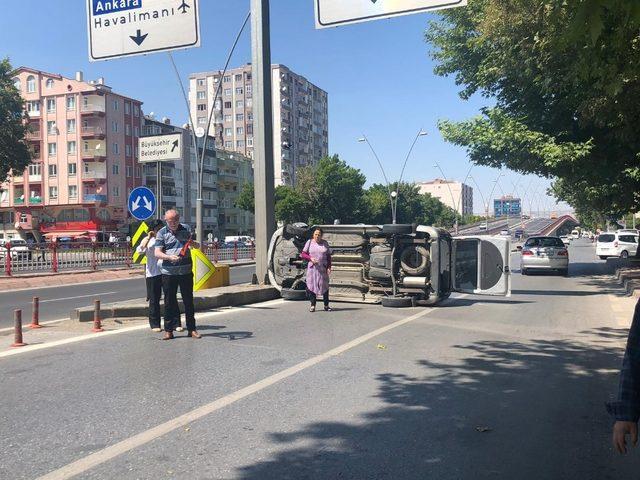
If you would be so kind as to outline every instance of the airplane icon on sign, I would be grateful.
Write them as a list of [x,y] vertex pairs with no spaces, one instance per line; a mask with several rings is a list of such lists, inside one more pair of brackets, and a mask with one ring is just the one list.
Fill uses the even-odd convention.
[[187,4],[186,1],[183,0],[182,4],[178,7],[178,10],[181,10],[183,14],[187,12],[185,11],[189,8],[191,8],[190,5]]

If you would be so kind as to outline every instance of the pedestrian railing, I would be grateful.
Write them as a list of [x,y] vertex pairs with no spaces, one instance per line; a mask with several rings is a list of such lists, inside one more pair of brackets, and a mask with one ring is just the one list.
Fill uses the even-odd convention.
[[[33,244],[28,247],[12,247],[10,242],[0,247],[0,276],[10,276],[22,273],[54,273],[78,270],[94,270],[118,267],[141,268],[133,262],[132,257],[133,251],[128,243],[109,243],[87,242],[62,243],[56,242],[51,243]],[[241,244],[227,245],[222,246],[215,243],[204,243],[202,247],[203,252],[213,263],[220,262],[230,263],[255,259],[255,246]]]

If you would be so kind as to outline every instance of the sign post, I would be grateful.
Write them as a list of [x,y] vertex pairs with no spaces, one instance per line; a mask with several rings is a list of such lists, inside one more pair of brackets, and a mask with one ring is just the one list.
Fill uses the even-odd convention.
[[405,15],[462,6],[467,5],[467,0],[364,0],[356,1],[334,0],[315,0],[316,28],[326,28]]
[[87,0],[89,61],[97,61],[200,46],[199,13],[198,0]]

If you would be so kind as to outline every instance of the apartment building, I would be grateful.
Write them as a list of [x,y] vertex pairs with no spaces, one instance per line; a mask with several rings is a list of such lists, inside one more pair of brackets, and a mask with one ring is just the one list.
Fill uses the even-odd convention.
[[[295,184],[297,170],[303,166],[316,163],[324,156],[328,155],[328,96],[326,92],[283,65],[272,65],[273,118],[274,140],[274,173],[276,185]],[[216,146],[221,149],[237,152],[253,159],[253,103],[251,63],[229,71],[222,77],[222,70],[190,74],[189,98],[191,114],[197,127],[206,128],[212,108],[214,112],[209,132],[216,140]],[[219,99],[213,104],[217,88],[221,90]]]
[[427,193],[434,197],[439,199],[442,203],[457,211],[461,215],[473,215],[473,188],[461,182],[449,181],[442,179],[436,179],[432,181],[420,182],[416,184],[419,188],[420,195]]
[[98,232],[112,231],[125,224],[128,216],[127,201],[129,191],[142,184],[142,170],[137,160],[137,142],[141,129],[141,102],[114,92],[102,79],[86,82],[80,71],[72,79],[26,67],[21,67],[14,71],[14,83],[22,95],[29,118],[27,140],[33,152],[33,161],[24,172],[14,172],[0,187],[0,238],[33,237],[37,239],[80,235],[84,234],[95,238]]
[[[203,174],[203,230],[206,235],[210,234],[214,237],[223,238],[227,235],[254,234],[254,222],[253,215],[236,207],[237,198],[244,184],[253,182],[253,168],[249,158],[237,153],[223,151],[215,148],[215,139],[209,137],[204,157]],[[190,129],[186,126],[180,127],[172,125],[168,118],[157,120],[148,114],[144,119],[143,131],[145,136],[157,135],[180,132],[183,136],[183,148],[182,161],[162,162],[161,169],[162,201],[162,209],[175,208],[180,214],[182,221],[195,227],[196,223],[197,179],[197,164],[202,154],[203,138],[198,139],[197,157]],[[155,163],[145,165],[144,174],[145,184],[156,193],[157,189],[157,167]]]

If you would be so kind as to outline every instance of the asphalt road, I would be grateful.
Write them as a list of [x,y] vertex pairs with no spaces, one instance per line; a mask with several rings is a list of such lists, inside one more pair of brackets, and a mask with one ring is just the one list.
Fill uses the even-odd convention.
[[0,478],[32,479],[74,463],[79,479],[240,479],[272,480],[382,479],[389,480],[438,479],[594,479],[638,478],[640,450],[624,458],[613,453],[609,441],[611,423],[602,406],[615,391],[627,329],[614,314],[608,264],[594,260],[593,247],[576,243],[571,248],[571,276],[520,276],[515,255],[512,298],[454,297],[435,309],[385,309],[376,305],[334,304],[335,312],[308,313],[306,302],[271,303],[198,316],[204,338],[198,341],[181,337],[171,342],[158,341],[158,336],[142,330],[1,358],[2,383],[0,394],[4,415],[0,417]]
[[[72,309],[92,304],[93,300],[99,298],[104,303],[141,298],[146,296],[145,283],[141,276],[133,279],[119,280],[95,283],[68,285],[56,287],[3,292],[0,295],[0,328],[7,328],[13,325],[13,310],[18,309],[23,309],[23,324],[31,320],[32,298],[37,295],[40,299],[40,318],[41,322],[56,320],[68,317]],[[230,284],[250,283],[255,270],[255,265],[232,267],[230,271]]]

